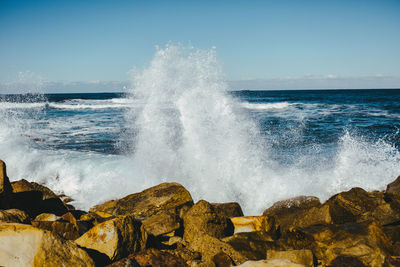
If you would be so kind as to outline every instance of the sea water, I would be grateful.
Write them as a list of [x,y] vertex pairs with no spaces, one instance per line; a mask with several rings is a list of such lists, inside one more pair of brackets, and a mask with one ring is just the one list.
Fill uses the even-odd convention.
[[86,209],[100,202],[121,197],[163,182],[179,182],[189,190],[195,201],[203,199],[213,202],[238,201],[247,215],[258,214],[276,201],[299,195],[313,195],[325,200],[332,194],[358,186],[368,190],[381,190],[400,174],[400,90],[322,90],[270,91],[232,91],[227,84],[215,50],[204,51],[172,45],[157,50],[149,66],[133,74],[131,88],[122,93],[0,95],[0,158],[7,163],[10,180],[25,179],[45,184],[58,193],[63,193],[76,199],[73,203],[77,208]]

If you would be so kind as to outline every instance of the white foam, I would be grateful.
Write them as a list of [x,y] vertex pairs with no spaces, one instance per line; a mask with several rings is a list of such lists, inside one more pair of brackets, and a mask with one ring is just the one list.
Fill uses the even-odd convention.
[[290,104],[289,102],[285,102],[269,103],[254,103],[244,102],[246,103],[242,103],[242,106],[248,109],[263,110],[273,110],[286,109],[290,107],[295,104]]

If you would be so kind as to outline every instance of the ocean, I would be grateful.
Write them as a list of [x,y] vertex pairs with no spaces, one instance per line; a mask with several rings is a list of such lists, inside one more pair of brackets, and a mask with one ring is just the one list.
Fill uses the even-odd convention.
[[352,90],[331,90],[231,91],[226,85],[212,50],[187,54],[176,51],[160,50],[147,69],[134,75],[131,89],[121,93],[40,94],[0,95],[0,158],[7,163],[8,176],[13,180],[25,179],[45,184],[58,193],[63,193],[72,197],[77,208],[86,209],[105,200],[118,198],[164,182],[179,182],[190,191],[195,201],[202,199],[212,202],[239,202],[246,215],[257,215],[276,201],[300,195],[314,195],[324,201],[335,193],[355,187],[361,187],[367,190],[382,190],[400,174],[400,89]]

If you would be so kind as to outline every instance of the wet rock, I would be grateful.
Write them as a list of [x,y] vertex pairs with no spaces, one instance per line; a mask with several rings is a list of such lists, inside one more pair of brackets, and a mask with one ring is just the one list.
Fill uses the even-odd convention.
[[53,222],[59,220],[61,217],[51,213],[43,213],[39,214],[39,215],[35,217],[34,221],[44,221]]
[[0,210],[0,222],[17,223],[30,224],[31,221],[29,215],[25,212],[21,210],[15,209],[10,209],[6,210]]
[[112,261],[121,259],[132,253],[142,250],[146,247],[147,238],[147,234],[144,230],[140,221],[136,220],[134,216],[130,215],[125,216],[121,216],[96,225],[75,241],[79,245],[83,247],[95,250],[108,256]]
[[68,222],[58,221],[33,221],[31,225],[40,229],[47,230],[65,239],[71,240],[75,240],[76,239],[80,236],[78,230],[76,226]]
[[173,232],[176,230],[180,228],[180,220],[178,216],[176,215],[171,213],[165,212],[166,213],[162,213],[154,215],[142,221],[142,223],[146,232],[154,236],[158,236]]
[[221,214],[216,211],[213,205],[204,200],[200,200],[186,213],[183,219],[184,223],[184,239],[189,242],[197,237],[197,236],[205,234],[218,238],[221,238],[233,234],[233,227],[229,219],[225,216]]
[[169,213],[179,214],[180,210],[188,206],[193,206],[193,201],[189,192],[181,185],[177,183],[162,183],[162,184],[155,186],[138,193],[132,194],[118,200],[112,200],[93,207],[90,211],[95,212],[100,211],[115,215],[121,215],[130,214],[134,215],[138,218],[145,218],[159,213],[168,211]]
[[259,231],[257,232],[245,232],[239,233],[229,237],[224,238],[220,240],[230,245],[234,249],[242,255],[248,260],[257,260],[266,259],[266,251],[273,249],[278,249],[274,241],[269,234],[263,231]]
[[74,242],[70,241],[64,240],[49,232],[34,227],[29,225],[19,224],[0,224],[0,261],[2,265],[7,266],[95,266],[94,262],[84,250],[79,248]]
[[38,191],[42,193],[43,199],[55,198],[59,197],[51,190],[47,187],[43,185],[39,184],[35,182],[30,182],[24,179],[21,180],[12,182],[11,184],[13,193],[17,193],[31,191]]
[[211,205],[215,208],[216,212],[217,212],[229,218],[234,217],[239,217],[243,216],[243,212],[240,206],[237,202],[230,202],[228,203],[211,203]]
[[10,199],[9,199],[12,192],[12,188],[8,177],[6,171],[6,165],[4,161],[0,160],[0,209],[6,209],[10,208]]
[[290,261],[294,263],[301,264],[308,267],[313,267],[315,262],[314,263],[314,258],[313,254],[311,250],[296,250],[282,251],[268,250],[267,253],[267,258],[268,260],[273,259],[285,259]]
[[270,233],[275,236],[277,229],[275,222],[275,218],[270,216],[245,216],[243,217],[236,217],[230,218],[231,221],[234,227],[234,233],[247,232],[262,231]]

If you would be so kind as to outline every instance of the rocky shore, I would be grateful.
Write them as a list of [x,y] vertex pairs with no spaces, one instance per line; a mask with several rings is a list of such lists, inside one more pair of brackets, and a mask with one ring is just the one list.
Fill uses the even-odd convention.
[[400,266],[400,176],[383,191],[368,192],[359,187],[334,195],[323,204],[316,196],[302,196],[277,202],[258,216],[244,216],[239,203],[210,203],[204,200],[194,203],[189,192],[178,183],[164,183],[116,200],[112,200],[93,207],[88,211],[76,210],[70,203],[72,199],[63,195],[57,195],[45,186],[24,180],[11,182],[7,176],[5,163],[0,160],[0,266],[170,266],[198,266],[206,267],[245,266]]

